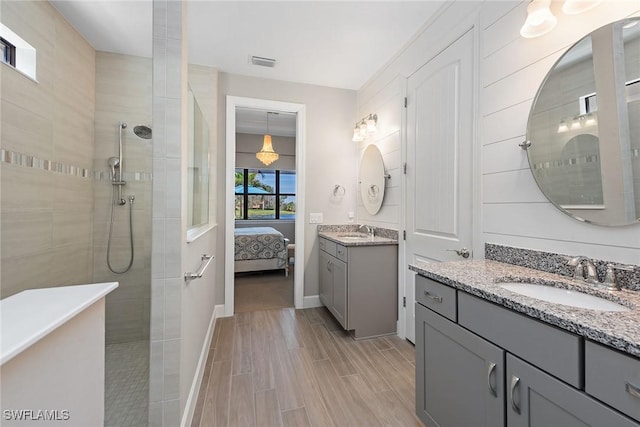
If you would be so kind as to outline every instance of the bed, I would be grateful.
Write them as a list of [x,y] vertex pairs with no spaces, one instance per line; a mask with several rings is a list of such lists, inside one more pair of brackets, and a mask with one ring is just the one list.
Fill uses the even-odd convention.
[[241,272],[245,272],[283,269],[286,277],[288,277],[289,267],[287,252],[287,246],[289,239],[285,238],[282,233],[271,227],[249,227],[245,228],[236,228],[234,241],[235,251],[234,264],[236,273]]

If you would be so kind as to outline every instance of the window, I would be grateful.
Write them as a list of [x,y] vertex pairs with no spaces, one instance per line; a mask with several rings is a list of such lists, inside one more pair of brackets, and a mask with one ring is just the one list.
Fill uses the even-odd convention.
[[16,52],[15,46],[8,41],[2,37],[0,37],[0,47],[2,55],[0,59],[3,62],[10,65],[14,67],[16,66]]
[[235,219],[242,220],[266,220],[270,219],[295,220],[296,198],[295,194],[296,182],[296,176],[294,171],[246,169],[238,168],[235,172]]
[[12,67],[22,74],[35,81],[36,81],[36,49],[10,29],[0,22],[0,48],[2,48],[0,61]]

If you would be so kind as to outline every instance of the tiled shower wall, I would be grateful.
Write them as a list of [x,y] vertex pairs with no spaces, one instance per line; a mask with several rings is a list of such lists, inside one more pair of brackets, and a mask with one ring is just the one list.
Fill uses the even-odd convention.
[[153,108],[154,142],[152,149],[153,162],[152,251],[152,284],[150,348],[149,421],[150,426],[176,426],[180,424],[180,364],[182,339],[181,332],[181,290],[184,282],[181,251],[185,227],[182,222],[182,142],[186,137],[186,125],[183,132],[182,120],[186,113],[186,101],[182,99],[186,91],[187,69],[186,62],[185,18],[183,10],[187,2],[153,0]]
[[91,171],[94,150],[95,60],[94,50],[48,2],[4,2],[0,3],[2,22],[34,46],[37,50],[37,83],[4,64],[0,64],[2,102],[1,109],[1,174],[2,284],[0,297],[4,298],[25,289],[92,282],[92,212],[93,204]]
[[[93,167],[96,177],[94,184],[93,253],[93,278],[94,282],[119,281],[120,287],[106,297],[106,340],[108,344],[149,339],[151,256],[151,205],[152,141],[139,138],[132,131],[137,124],[151,125],[152,76],[151,71],[152,63],[150,58],[102,52],[96,52],[96,82],[95,145]],[[125,122],[127,126],[123,132],[123,166],[126,185],[122,187],[122,197],[128,200],[125,206],[114,206],[114,222],[111,246],[111,265],[117,271],[123,271],[129,263],[130,255],[129,228],[129,195],[135,195],[133,208],[134,263],[131,269],[123,274],[113,274],[107,267],[106,259],[112,197],[108,159],[118,153],[119,122]]]

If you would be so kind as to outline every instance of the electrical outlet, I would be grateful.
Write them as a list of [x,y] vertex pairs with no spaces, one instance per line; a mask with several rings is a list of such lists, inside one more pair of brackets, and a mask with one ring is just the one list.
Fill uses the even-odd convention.
[[353,211],[349,211],[348,214],[348,221],[349,223],[353,223],[354,222],[354,218],[355,216]]
[[323,222],[323,213],[310,213],[309,216],[309,223],[312,224],[319,224]]

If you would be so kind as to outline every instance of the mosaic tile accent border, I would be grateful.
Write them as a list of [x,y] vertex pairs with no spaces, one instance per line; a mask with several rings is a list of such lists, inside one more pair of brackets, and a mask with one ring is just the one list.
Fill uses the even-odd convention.
[[[4,163],[22,167],[29,168],[57,173],[65,175],[91,179],[109,181],[111,180],[110,171],[92,171],[89,169],[41,158],[18,152],[4,149],[0,149],[0,163]],[[152,173],[148,172],[125,172],[122,177],[126,181],[152,181]]]
[[[588,155],[586,156],[550,161],[539,163],[534,164],[531,168],[535,170],[540,169],[549,169],[558,168],[575,165],[579,165],[593,163],[600,163],[600,159],[598,155]],[[631,148],[631,157],[636,158],[640,157],[640,149],[636,148]]]
[[[573,276],[573,267],[568,266],[567,262],[571,255],[560,254],[506,246],[488,243],[485,243],[485,258],[487,259],[547,272],[569,277]],[[640,266],[635,266],[634,270],[629,272],[620,270],[616,271],[617,282],[623,287],[631,290],[640,291]],[[591,260],[596,267],[600,282],[604,279],[608,263],[618,264],[616,262],[594,259]]]
[[89,169],[83,168],[77,166],[40,158],[22,153],[3,149],[0,149],[0,162],[35,169],[54,172],[66,175],[82,177],[83,178],[91,178],[91,172]]
[[[124,181],[152,181],[152,173],[148,172],[127,172],[125,171],[122,177]],[[93,179],[100,181],[111,181],[110,171],[93,171]]]

